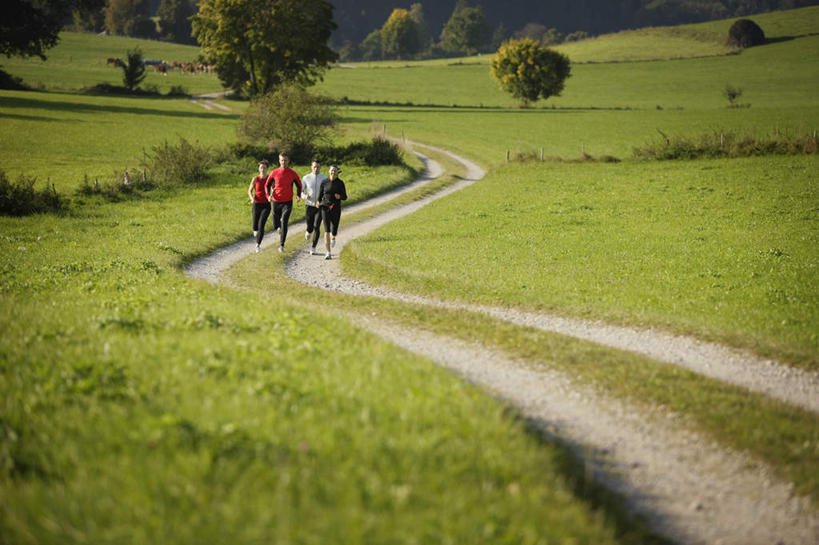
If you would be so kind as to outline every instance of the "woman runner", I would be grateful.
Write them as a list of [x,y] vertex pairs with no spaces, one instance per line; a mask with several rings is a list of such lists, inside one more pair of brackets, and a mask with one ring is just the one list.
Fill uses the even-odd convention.
[[[341,213],[341,201],[347,199],[346,188],[344,182],[337,176],[341,172],[337,165],[331,165],[328,170],[329,178],[323,181],[320,186],[317,198],[325,231],[325,240],[326,252],[325,259],[332,259],[331,248],[335,246],[335,241],[339,225]],[[319,229],[314,230],[313,249],[317,246],[319,234]]]
[[271,205],[265,189],[266,186],[268,162],[264,159],[259,162],[258,167],[259,175],[254,177],[251,181],[248,192],[252,206],[252,225],[253,233],[256,243],[255,253],[260,252],[260,245],[264,236],[264,227],[271,211]]

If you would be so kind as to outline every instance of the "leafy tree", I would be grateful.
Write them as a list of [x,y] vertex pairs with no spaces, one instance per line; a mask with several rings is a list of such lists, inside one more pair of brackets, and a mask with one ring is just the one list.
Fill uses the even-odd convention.
[[544,34],[540,42],[544,45],[555,45],[560,43],[564,41],[564,35],[555,28],[549,28]]
[[255,97],[243,115],[238,129],[241,137],[254,142],[264,142],[270,150],[286,150],[295,156],[309,155],[317,142],[326,140],[330,130],[338,119],[330,99],[310,93],[298,85],[282,85],[273,93]]
[[420,50],[420,46],[415,22],[411,19],[409,11],[405,9],[395,8],[392,13],[381,29],[382,48],[385,56],[401,58],[415,54]]
[[380,29],[376,29],[369,34],[361,43],[360,48],[362,59],[366,61],[380,60],[383,56],[382,37]]
[[74,3],[69,0],[42,0],[35,2],[28,0],[4,0],[0,22],[0,53],[7,57],[16,56],[30,57],[35,56],[46,59],[44,52],[58,43],[58,36],[64,21],[71,11]]
[[766,40],[763,30],[756,23],[749,19],[739,19],[733,23],[729,30],[729,43],[744,48],[764,44]]
[[133,50],[127,51],[126,60],[123,67],[123,82],[125,87],[130,91],[134,91],[146,77],[145,69],[142,52],[138,47]]
[[409,13],[410,17],[415,24],[415,28],[418,39],[419,49],[422,51],[428,48],[432,42],[432,37],[427,23],[425,17],[422,4],[420,3],[413,3],[410,8]]
[[97,32],[103,29],[105,20],[104,9],[107,0],[84,0],[77,3],[72,12],[73,21],[76,29],[86,31]]
[[491,42],[491,46],[493,50],[497,50],[500,46],[509,36],[509,31],[507,27],[501,22],[496,28],[492,36]]
[[303,85],[310,85],[320,78],[325,68],[337,59],[337,55],[328,45],[331,33],[336,27],[332,17],[333,5],[325,0],[200,0],[199,13],[193,17],[193,32],[208,58],[216,65],[218,74],[224,85],[237,91],[252,96],[267,94],[283,82],[293,82]]
[[514,40],[504,43],[498,50],[491,63],[491,75],[500,84],[501,88],[521,100],[524,107],[540,98],[546,99],[551,96],[557,96],[562,92],[566,78],[570,76],[570,61],[566,56],[527,38],[520,40]]
[[473,54],[483,49],[489,43],[489,26],[483,11],[482,7],[462,7],[465,3],[456,5],[456,10],[444,27],[441,36],[442,45],[445,50],[454,52],[464,51],[468,54]]
[[104,10],[105,18],[105,28],[110,34],[130,36],[144,36],[148,27],[144,21],[149,20],[149,11],[150,5],[148,0],[109,0]]
[[516,31],[512,35],[514,39],[521,39],[528,38],[538,42],[541,42],[547,30],[546,26],[542,24],[533,22],[528,22],[524,27]]
[[159,21],[160,34],[165,38],[178,43],[184,43],[188,44],[196,42],[192,36],[192,26],[189,18],[195,13],[190,0],[161,0],[157,14]]

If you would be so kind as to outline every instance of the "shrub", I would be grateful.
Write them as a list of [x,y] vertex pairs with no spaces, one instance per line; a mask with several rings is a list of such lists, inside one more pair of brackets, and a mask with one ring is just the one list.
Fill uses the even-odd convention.
[[151,154],[146,154],[145,163],[149,179],[159,184],[171,185],[197,183],[205,178],[207,168],[213,163],[213,158],[210,150],[202,147],[193,145],[184,138],[180,138],[180,142],[174,146],[170,145],[166,140],[163,144],[152,147]]
[[764,44],[766,41],[765,36],[763,31],[756,23],[749,19],[739,19],[733,23],[729,30],[729,44],[744,48]]
[[357,142],[344,146],[331,146],[319,148],[316,153],[324,163],[332,163],[367,166],[396,165],[403,164],[400,148],[397,144],[380,137],[375,137],[369,142]]
[[101,183],[96,179],[92,183],[86,175],[82,183],[76,193],[83,196],[100,195],[112,201],[118,201],[127,196],[133,195],[138,191],[146,191],[154,188],[154,186],[147,178],[147,173],[144,169],[141,171],[127,168],[123,170],[114,170],[111,176]]
[[0,214],[14,216],[22,216],[36,213],[57,212],[65,209],[65,203],[53,186],[38,190],[34,188],[36,178],[21,174],[15,183],[7,178],[5,171],[0,170]]
[[569,77],[571,72],[569,59],[565,55],[543,46],[530,39],[507,41],[501,46],[492,60],[490,66],[492,78],[496,80],[502,89],[521,101],[524,107],[540,98],[546,99],[552,96],[558,96],[563,90],[565,80]]
[[662,139],[642,147],[634,148],[634,155],[639,158],[662,160],[731,157],[741,157],[769,155],[817,154],[817,137],[809,135],[790,135],[786,133],[775,132],[767,136],[760,137],[729,132],[714,132],[694,137],[677,136],[669,137],[661,132]]
[[303,154],[310,155],[318,142],[327,140],[330,128],[336,124],[337,115],[330,99],[319,95],[314,95],[297,86],[282,86],[275,92],[254,99],[242,117],[238,130],[240,137],[251,142],[267,144],[269,150],[287,150],[295,160]]
[[174,85],[170,87],[167,93],[167,96],[176,97],[188,96],[189,94],[188,90],[184,86],[180,85]]

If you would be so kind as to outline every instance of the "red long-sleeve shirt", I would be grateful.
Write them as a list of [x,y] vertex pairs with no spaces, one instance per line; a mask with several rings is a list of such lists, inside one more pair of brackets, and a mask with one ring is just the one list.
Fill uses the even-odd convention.
[[301,196],[302,190],[301,182],[296,172],[288,167],[284,169],[280,167],[272,171],[269,176],[266,183],[266,188],[267,194],[272,196],[274,202],[287,202],[293,200],[293,183],[298,187],[298,195]]

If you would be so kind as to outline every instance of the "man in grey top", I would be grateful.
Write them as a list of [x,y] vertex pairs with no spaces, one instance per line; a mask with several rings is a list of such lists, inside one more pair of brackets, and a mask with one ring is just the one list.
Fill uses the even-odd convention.
[[[321,163],[317,158],[313,158],[311,165],[311,173],[305,175],[302,179],[304,198],[306,209],[305,215],[306,219],[306,224],[305,239],[309,240],[314,230],[318,231],[321,220],[321,215],[316,200],[321,183],[328,178],[320,172]],[[315,244],[312,251],[315,255]]]

